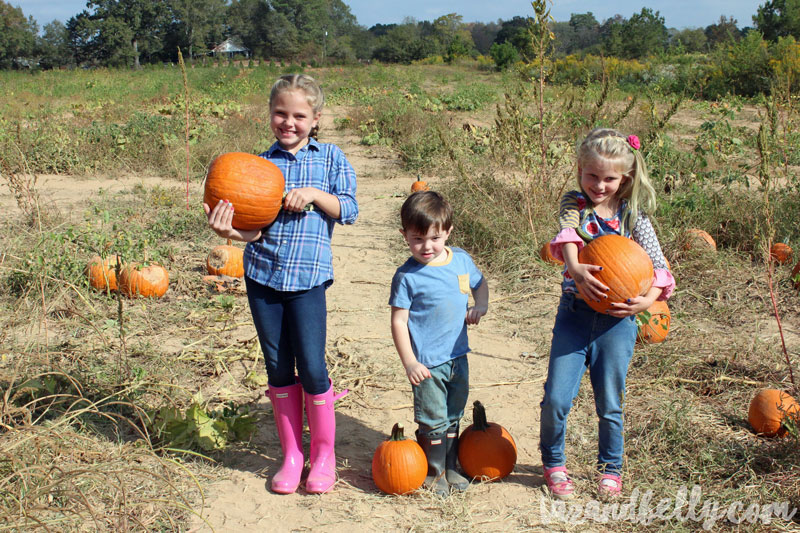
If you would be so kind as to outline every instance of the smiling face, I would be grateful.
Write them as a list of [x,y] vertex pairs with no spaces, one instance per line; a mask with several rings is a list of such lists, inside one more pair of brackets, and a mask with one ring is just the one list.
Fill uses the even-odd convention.
[[303,91],[299,90],[280,91],[271,101],[270,118],[270,127],[281,147],[290,152],[295,154],[308,143],[308,136],[314,126],[318,123],[321,113],[314,111]]
[[629,179],[620,172],[618,162],[597,157],[590,160],[583,166],[578,168],[581,187],[591,201],[595,209],[605,213],[604,217],[609,216],[615,212],[618,205],[617,193],[622,185]]
[[432,262],[443,261],[446,257],[445,244],[453,228],[447,230],[443,230],[439,227],[431,226],[425,234],[416,229],[400,230],[404,237],[408,245],[413,258],[420,263],[426,265]]

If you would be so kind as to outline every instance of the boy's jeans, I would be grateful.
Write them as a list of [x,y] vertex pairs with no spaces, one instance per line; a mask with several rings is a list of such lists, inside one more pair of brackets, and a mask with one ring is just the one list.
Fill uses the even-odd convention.
[[260,284],[245,276],[248,300],[263,354],[265,358],[269,386],[280,387],[296,384],[295,369],[305,392],[313,395],[325,393],[330,387],[325,357],[326,333],[326,285],[322,284],[309,290],[288,292],[275,290]]
[[427,436],[443,434],[451,425],[459,423],[464,411],[469,391],[469,371],[467,355],[463,355],[430,369],[431,377],[424,380],[418,385],[412,386],[414,401],[414,409],[415,421],[420,425],[420,432]]
[[554,327],[544,399],[541,403],[540,444],[543,467],[561,466],[565,464],[564,446],[567,415],[578,392],[582,376],[588,367],[594,395],[596,411],[599,418],[598,467],[603,473],[619,474],[622,468],[623,450],[623,408],[626,373],[632,356],[637,333],[635,317],[617,318],[595,312],[583,301],[566,292],[561,298]]

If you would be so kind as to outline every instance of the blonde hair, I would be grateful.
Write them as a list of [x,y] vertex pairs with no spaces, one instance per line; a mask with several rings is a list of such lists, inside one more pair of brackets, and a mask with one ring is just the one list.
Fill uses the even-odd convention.
[[[290,91],[301,91],[305,94],[307,102],[315,115],[321,112],[324,104],[324,95],[321,88],[314,78],[305,74],[287,74],[279,77],[272,87],[270,92],[269,103],[271,109],[274,102],[278,95]],[[319,131],[318,125],[311,130],[309,136],[316,138]]]
[[[633,230],[640,210],[649,214],[656,209],[656,196],[655,191],[650,181],[645,163],[640,151],[632,148],[626,137],[616,130],[599,128],[591,131],[578,147],[577,154],[578,167],[585,167],[590,161],[599,160],[615,165],[618,171],[628,178],[620,187],[615,195],[619,198],[627,200],[627,210],[623,215],[625,226]],[[579,174],[578,179],[579,188],[581,179]]]

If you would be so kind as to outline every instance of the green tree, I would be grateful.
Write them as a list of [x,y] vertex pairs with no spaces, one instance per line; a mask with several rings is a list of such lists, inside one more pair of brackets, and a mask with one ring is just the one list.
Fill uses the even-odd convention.
[[501,43],[494,43],[490,50],[490,55],[494,61],[497,69],[500,70],[504,70],[520,60],[520,55],[516,48],[509,42],[507,41]]
[[772,77],[769,62],[770,57],[767,43],[758,31],[751,31],[740,41],[718,47],[714,52],[712,58],[717,69],[713,74],[709,84],[708,92],[709,96],[720,96],[730,93],[745,96],[752,96],[769,91]]
[[626,19],[618,14],[613,17],[606,20],[600,28],[602,47],[606,55],[620,57],[624,55],[625,40],[624,33],[624,27],[626,23]]
[[47,69],[57,68],[74,64],[74,60],[69,47],[69,34],[65,25],[56,19],[45,25],[41,36],[37,38],[37,43],[36,47],[41,67]]
[[739,40],[742,36],[737,26],[737,20],[732,17],[721,16],[717,23],[707,26],[704,31],[709,47],[713,48],[722,43],[728,43]]
[[472,39],[475,46],[479,53],[484,54],[488,54],[491,47],[494,42],[500,27],[500,23],[496,23],[492,22],[488,23],[477,23],[468,24]]
[[623,55],[629,58],[640,58],[659,53],[666,49],[669,39],[669,35],[663,19],[658,11],[654,12],[649,8],[642,8],[641,12],[633,15],[622,25]]
[[0,1],[0,68],[8,68],[12,66],[17,58],[23,58],[30,59],[34,53],[35,41],[38,27],[34,19],[30,17],[26,20],[21,8],[12,6],[4,1]]
[[776,42],[779,37],[792,36],[800,40],[800,0],[771,0],[758,8],[757,13],[753,18],[756,27],[763,35],[765,39]]
[[670,39],[670,46],[674,48],[680,48],[681,53],[686,53],[701,52],[707,50],[708,42],[705,31],[699,28],[686,28],[675,33]]
[[182,49],[189,58],[193,58],[195,55],[207,53],[213,46],[223,40],[225,31],[224,18],[227,7],[225,0],[170,0],[169,5],[172,22],[169,29],[169,36],[170,50]]
[[530,17],[524,17],[514,16],[511,20],[503,22],[499,31],[495,39],[495,43],[501,44],[505,42],[512,44],[523,58],[533,58],[534,56],[529,30],[532,20]]
[[154,57],[162,50],[170,19],[168,6],[165,0],[88,0],[87,7],[94,8],[94,13],[88,17],[96,23],[97,34],[91,38],[95,40],[95,50],[103,63],[112,66],[130,65],[139,69],[141,56]]

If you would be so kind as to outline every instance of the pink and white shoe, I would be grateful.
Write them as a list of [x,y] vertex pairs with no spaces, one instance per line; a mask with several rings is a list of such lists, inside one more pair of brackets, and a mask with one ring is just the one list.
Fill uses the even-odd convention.
[[557,466],[555,467],[543,467],[544,478],[546,482],[548,490],[553,497],[560,500],[567,500],[573,498],[574,487],[574,483],[569,477],[565,466]]

